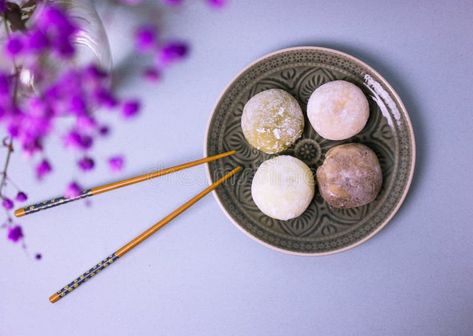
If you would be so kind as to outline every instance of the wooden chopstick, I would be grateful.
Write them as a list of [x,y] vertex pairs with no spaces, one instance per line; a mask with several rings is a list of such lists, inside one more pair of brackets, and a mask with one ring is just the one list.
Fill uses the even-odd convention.
[[172,173],[185,169],[220,159],[234,154],[237,152],[233,150],[227,152],[208,157],[182,164],[156,171],[115,182],[84,190],[78,195],[74,197],[69,197],[63,196],[35,204],[30,205],[22,208],[16,209],[14,213],[16,217],[20,217],[54,207],[60,205],[106,192],[130,185],[148,180]]
[[49,300],[52,304],[56,302],[90,279],[104,269],[148,238],[168,223],[216,188],[225,181],[240,171],[241,167],[237,167],[212,184],[168,215],[117,250],[111,255],[106,258],[57,292],[50,296]]

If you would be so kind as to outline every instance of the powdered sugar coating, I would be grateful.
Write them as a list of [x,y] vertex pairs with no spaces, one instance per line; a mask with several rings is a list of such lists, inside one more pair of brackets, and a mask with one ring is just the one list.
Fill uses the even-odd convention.
[[245,105],[241,119],[241,126],[245,137],[252,146],[266,153],[271,154],[279,153],[292,145],[302,134],[304,126],[304,119],[302,111],[296,99],[284,90],[276,89],[270,89],[259,93],[252,97]]
[[281,220],[288,220],[300,216],[308,207],[314,195],[315,181],[312,173],[310,169],[305,163],[298,159],[290,156],[278,156],[262,163],[255,174],[252,183],[251,191],[254,202],[263,213],[273,218]]
[[308,118],[315,131],[325,138],[331,140],[343,140],[352,137],[361,131],[365,126],[369,116],[369,104],[363,92],[355,85],[349,82],[341,80],[336,80],[325,84],[316,89],[309,98],[307,109]]

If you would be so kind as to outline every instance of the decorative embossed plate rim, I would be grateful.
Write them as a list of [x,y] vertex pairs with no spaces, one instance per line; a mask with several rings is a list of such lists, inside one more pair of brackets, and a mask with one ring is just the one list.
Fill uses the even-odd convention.
[[[308,46],[283,49],[268,54],[258,59],[246,67],[237,74],[227,86],[219,97],[210,116],[207,127],[204,145],[204,154],[208,157],[209,137],[209,132],[213,122],[216,111],[225,96],[232,86],[236,82],[248,71],[260,63],[270,58],[290,52],[303,52],[318,53],[334,55],[343,59],[363,69],[368,73],[373,74],[377,81],[381,83],[384,89],[388,91],[390,97],[392,97],[407,126],[409,151],[409,169],[407,178],[403,188],[401,196],[397,200],[396,205],[391,209],[389,214],[380,222],[376,228],[364,237],[345,246],[321,252],[302,252],[275,246],[257,237],[244,228],[242,224],[238,223],[228,211],[215,190],[213,194],[222,210],[225,214],[235,226],[251,238],[260,243],[272,249],[289,254],[311,256],[322,256],[344,251],[360,245],[378,233],[393,217],[397,212],[404,201],[412,181],[415,164],[415,142],[413,128],[409,116],[405,107],[397,93],[385,79],[376,71],[368,65],[360,60],[346,53],[336,50],[327,48]],[[212,183],[211,167],[208,163],[206,171],[208,180]],[[400,155],[396,153],[393,155]]]

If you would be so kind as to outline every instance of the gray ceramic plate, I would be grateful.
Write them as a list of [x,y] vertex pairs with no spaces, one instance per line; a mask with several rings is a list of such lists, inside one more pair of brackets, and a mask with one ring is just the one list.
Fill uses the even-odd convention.
[[[238,227],[264,245],[286,252],[309,255],[321,255],[342,251],[362,243],[378,232],[395,214],[406,196],[413,174],[415,159],[415,148],[414,135],[407,111],[395,91],[376,71],[356,58],[336,50],[314,47],[300,47],[278,51],[263,57],[244,69],[230,84],[219,99],[209,122],[206,138],[205,155],[211,155],[234,149],[239,153],[231,157],[208,164],[209,179],[213,181],[239,164],[245,169],[232,180],[219,187],[214,194],[225,213]],[[287,221],[275,220],[263,214],[256,206],[252,199],[251,192],[252,177],[260,164],[272,156],[252,148],[244,138],[240,124],[241,115],[245,103],[257,93],[270,88],[279,88],[287,91],[297,98],[305,112],[309,95],[322,84],[337,79],[341,79],[356,83],[364,92],[370,101],[370,117],[366,126],[361,133],[345,141],[332,141],[321,138],[313,129],[307,119],[303,137],[284,154],[294,155],[307,163],[314,171],[323,161],[325,153],[332,147],[341,143],[356,142],[365,144],[375,151],[381,163],[384,179],[382,189],[376,200],[365,206],[346,210],[330,208],[323,200],[318,192],[307,210],[300,217]]]

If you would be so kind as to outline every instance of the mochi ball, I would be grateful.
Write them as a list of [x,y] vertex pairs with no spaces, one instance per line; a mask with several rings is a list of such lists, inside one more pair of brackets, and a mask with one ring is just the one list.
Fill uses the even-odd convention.
[[315,131],[323,137],[330,140],[343,140],[352,137],[361,131],[365,126],[369,116],[369,106],[368,101],[361,89],[349,82],[341,80],[336,80],[322,85],[313,92],[308,101],[307,110],[308,118]]
[[315,181],[312,173],[310,169],[305,163],[298,159],[290,156],[278,156],[262,163],[254,176],[252,183],[251,191],[253,199],[259,209],[265,214],[270,217],[281,220],[288,220],[300,216],[308,207],[314,195]]
[[351,143],[353,144],[345,144],[334,147],[329,150],[323,163],[317,170],[317,181],[319,185],[319,189],[322,197],[329,205],[335,208],[349,208],[358,207],[372,202],[378,194],[382,185],[382,171],[377,157],[373,151],[365,145]]
[[245,137],[249,144],[257,149],[269,154],[274,154],[283,151],[292,145],[302,134],[304,126],[304,119],[302,111],[296,99],[284,90],[276,89],[270,89],[259,93],[254,96],[248,101],[244,107],[241,119],[241,126]]

